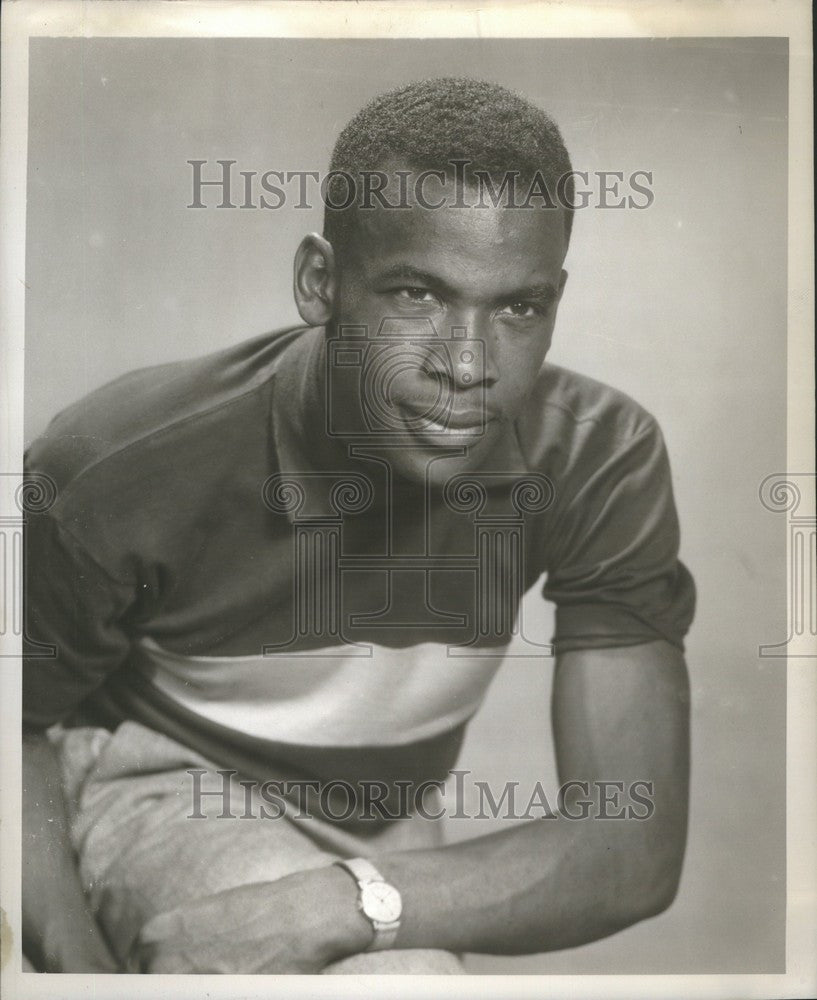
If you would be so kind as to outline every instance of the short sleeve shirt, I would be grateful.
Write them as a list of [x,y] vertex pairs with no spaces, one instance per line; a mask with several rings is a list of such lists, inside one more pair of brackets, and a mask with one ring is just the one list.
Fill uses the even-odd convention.
[[[206,357],[136,371],[109,384],[62,412],[27,452],[27,470],[52,477],[57,501],[46,511],[28,514],[26,528],[26,636],[31,640],[24,666],[24,722],[31,727],[92,722],[110,727],[132,718],[241,773],[264,778],[426,779],[445,775],[510,643],[523,643],[528,656],[663,640],[681,648],[694,611],[694,584],[678,557],[679,531],[666,450],[656,421],[626,395],[576,373],[545,364],[524,410],[480,473],[431,488],[394,481],[375,443],[346,450],[325,434],[326,331],[303,327],[266,335]],[[522,594],[544,579],[543,595],[557,607],[553,649],[526,640],[517,615]],[[47,644],[56,655],[38,655]]]

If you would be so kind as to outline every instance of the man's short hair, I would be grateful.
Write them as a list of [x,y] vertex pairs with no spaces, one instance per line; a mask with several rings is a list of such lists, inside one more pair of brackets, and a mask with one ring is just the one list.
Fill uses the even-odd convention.
[[564,219],[565,241],[569,241],[572,224],[573,179],[570,159],[558,127],[546,113],[521,96],[500,85],[476,79],[447,77],[419,81],[377,96],[361,109],[340,133],[333,151],[328,182],[325,188],[324,237],[336,247],[350,237],[359,198],[349,205],[350,180],[359,180],[362,172],[381,170],[388,164],[419,171],[436,170],[452,176],[452,161],[468,160],[465,183],[474,183],[475,171],[488,175],[495,191],[509,175],[516,174],[521,185],[541,178]]

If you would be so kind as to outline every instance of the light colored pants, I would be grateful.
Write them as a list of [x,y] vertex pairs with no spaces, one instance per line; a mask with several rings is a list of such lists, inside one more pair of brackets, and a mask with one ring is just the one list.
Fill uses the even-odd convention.
[[[52,729],[49,734],[59,753],[74,849],[77,853],[81,878],[95,913],[117,957],[124,963],[143,924],[157,914],[196,899],[244,884],[272,880],[294,872],[327,865],[340,858],[437,845],[440,841],[440,823],[417,817],[392,821],[361,833],[321,819],[259,818],[262,802],[254,789],[253,819],[216,818],[224,809],[221,796],[201,796],[197,803],[206,819],[191,819],[194,808],[191,768],[204,768],[208,773],[201,778],[202,790],[219,785],[218,766],[176,742],[134,722],[124,722],[113,734],[99,728]],[[392,950],[354,955],[327,967],[326,972],[354,974],[456,974],[464,972],[459,959],[447,951],[430,950]],[[245,789],[233,784],[231,812],[237,817],[246,811]]]

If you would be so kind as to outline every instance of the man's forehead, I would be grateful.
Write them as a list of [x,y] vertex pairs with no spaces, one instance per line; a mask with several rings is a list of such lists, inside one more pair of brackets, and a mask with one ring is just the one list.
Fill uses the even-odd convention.
[[399,209],[380,206],[358,210],[353,241],[355,254],[368,271],[393,269],[403,263],[407,272],[411,267],[423,268],[423,262],[435,261],[436,266],[457,270],[489,265],[498,269],[561,269],[566,250],[563,211],[558,209],[477,206],[455,207],[451,204],[434,209],[421,206]]

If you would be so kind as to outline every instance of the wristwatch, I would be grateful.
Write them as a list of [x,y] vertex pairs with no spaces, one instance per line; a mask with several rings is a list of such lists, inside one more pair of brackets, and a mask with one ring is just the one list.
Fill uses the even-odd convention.
[[366,950],[370,952],[389,948],[393,945],[399,928],[402,909],[402,901],[399,891],[387,882],[372,863],[362,858],[338,860],[335,864],[345,869],[355,880],[359,886],[358,908],[371,923],[374,931],[374,938]]

